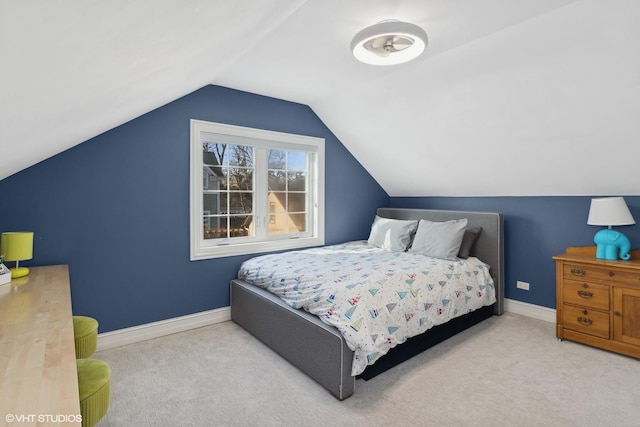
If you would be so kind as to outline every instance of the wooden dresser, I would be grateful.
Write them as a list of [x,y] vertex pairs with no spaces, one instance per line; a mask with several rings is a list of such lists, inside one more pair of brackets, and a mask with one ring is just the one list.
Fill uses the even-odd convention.
[[16,279],[7,284],[0,285],[0,426],[80,426],[80,413],[68,267],[64,265],[31,268],[28,276]]
[[631,261],[615,260],[600,260],[595,257],[596,246],[588,247],[569,247],[565,254],[554,256],[556,263],[557,320],[556,332],[558,339],[567,339],[634,357],[640,358],[640,250],[631,251]]

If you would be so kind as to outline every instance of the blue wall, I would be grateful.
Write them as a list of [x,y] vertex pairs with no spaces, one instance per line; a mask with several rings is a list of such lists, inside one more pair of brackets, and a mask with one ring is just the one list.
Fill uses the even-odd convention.
[[326,167],[325,180],[325,240],[327,244],[367,238],[376,208],[388,205],[388,195],[344,147],[308,106],[215,86],[203,88],[1,181],[0,231],[31,230],[35,231],[34,260],[22,263],[26,266],[70,264],[73,313],[93,316],[100,321],[100,333],[217,308],[229,305],[229,281],[236,276],[240,263],[250,256],[242,256],[191,262],[189,258],[189,123],[191,118],[325,138]]
[[[575,197],[466,197],[462,198],[446,197],[393,197],[390,202],[392,207],[487,211],[495,211],[504,213],[505,243],[505,297],[555,309],[555,264],[551,257],[564,252],[566,247],[593,245],[593,236],[601,227],[590,226],[586,224],[591,197]],[[640,225],[614,228],[628,236],[634,248],[640,248]],[[624,197],[636,222],[640,223],[640,197]],[[530,291],[516,289],[516,280],[530,282]]]
[[[506,298],[555,308],[555,281],[552,255],[562,253],[567,246],[591,245],[593,236],[599,227],[586,226],[590,197],[389,197],[344,147],[308,106],[215,86],[207,86],[34,166],[0,181],[0,231],[31,230],[35,231],[34,260],[22,263],[26,266],[70,264],[73,312],[96,317],[103,332],[228,306],[229,302],[229,282],[246,256],[189,262],[189,122],[191,118],[320,137],[326,139],[326,206],[325,239],[327,244],[367,238],[376,208],[383,206],[439,209],[500,211],[505,215]],[[640,226],[617,228],[630,238],[634,247],[640,247]],[[625,197],[633,216],[640,222],[640,197]],[[531,291],[523,291],[516,288],[516,280],[531,282]]]

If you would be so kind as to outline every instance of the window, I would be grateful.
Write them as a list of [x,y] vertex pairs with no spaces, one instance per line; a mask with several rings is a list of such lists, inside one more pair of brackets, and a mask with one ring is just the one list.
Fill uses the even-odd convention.
[[320,245],[324,244],[324,140],[320,138],[275,132],[195,120],[191,120],[191,256],[192,260]]

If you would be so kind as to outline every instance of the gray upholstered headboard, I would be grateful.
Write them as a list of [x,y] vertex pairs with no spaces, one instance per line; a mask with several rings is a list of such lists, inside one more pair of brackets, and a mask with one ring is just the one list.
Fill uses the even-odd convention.
[[432,221],[445,221],[449,220],[467,218],[469,227],[474,226],[481,227],[482,231],[471,254],[488,264],[496,287],[497,301],[494,312],[499,315],[504,312],[504,282],[503,217],[502,213],[490,212],[456,211],[412,209],[390,208],[378,208],[378,216],[396,219],[411,219],[415,220],[424,219]]

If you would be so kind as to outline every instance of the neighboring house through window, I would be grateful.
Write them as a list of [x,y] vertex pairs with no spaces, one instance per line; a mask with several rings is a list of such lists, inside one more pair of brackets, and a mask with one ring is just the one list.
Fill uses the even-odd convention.
[[324,139],[202,121],[191,120],[191,260],[321,245],[324,244]]

